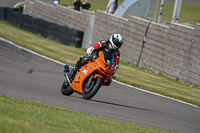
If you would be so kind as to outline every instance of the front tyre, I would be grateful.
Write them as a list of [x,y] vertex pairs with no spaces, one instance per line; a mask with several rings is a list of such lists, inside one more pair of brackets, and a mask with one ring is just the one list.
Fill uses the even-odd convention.
[[74,93],[73,89],[72,88],[68,82],[69,81],[65,80],[62,85],[61,88],[61,93],[64,95],[69,96]]
[[100,88],[103,81],[103,79],[99,77],[93,79],[92,80],[89,84],[89,85],[87,85],[88,83],[87,82],[84,86],[83,93],[82,95],[83,99],[89,100],[90,99],[97,93]]

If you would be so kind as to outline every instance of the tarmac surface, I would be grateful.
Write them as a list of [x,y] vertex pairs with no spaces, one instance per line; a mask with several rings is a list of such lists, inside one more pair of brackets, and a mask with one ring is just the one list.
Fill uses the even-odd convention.
[[23,99],[31,101],[41,101],[41,103],[53,106],[65,108],[92,114],[99,116],[142,125],[166,130],[187,133],[200,133],[200,108],[163,97],[139,90],[133,87],[129,87],[125,85],[114,82],[108,87],[102,87],[96,95],[90,100],[86,100],[82,99],[82,96],[76,93],[70,96],[63,96],[59,90],[64,79],[63,72],[63,64],[59,64],[28,52],[9,43],[4,41],[0,37],[0,95],[4,95]]

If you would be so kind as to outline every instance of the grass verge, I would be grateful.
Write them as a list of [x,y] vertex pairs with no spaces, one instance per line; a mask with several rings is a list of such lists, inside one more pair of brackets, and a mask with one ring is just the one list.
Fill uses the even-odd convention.
[[[115,75],[117,77],[116,80],[123,82],[130,85],[154,92],[158,93],[191,103],[200,106],[200,92],[200,87],[195,86],[182,82],[173,79],[162,75],[163,74],[159,74],[153,73],[142,68],[138,68],[132,65],[122,62],[120,62],[120,65],[118,70]],[[81,56],[85,56],[86,50],[81,48],[78,48],[70,46],[63,45],[57,42],[51,41],[40,36],[41,35],[36,35],[22,30],[13,26],[6,24],[6,22],[0,22],[0,36],[13,42],[24,47],[32,50],[38,53],[54,59],[59,61],[73,66],[74,64],[75,59],[76,59]]]
[[131,132],[142,133],[146,132],[151,133],[149,132],[156,133],[166,133],[169,131],[165,131],[148,127],[141,126],[134,124],[128,123],[100,117],[92,115],[66,109],[44,105],[40,101],[32,102],[23,100],[5,96],[0,95],[0,132],[3,133],[11,133],[9,132],[18,133],[59,133],[67,133],[65,132],[74,133],[103,133],[120,133],[124,132],[128,133]]

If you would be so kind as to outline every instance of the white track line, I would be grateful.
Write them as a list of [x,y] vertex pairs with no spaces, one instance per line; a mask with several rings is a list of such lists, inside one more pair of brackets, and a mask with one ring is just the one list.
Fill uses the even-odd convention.
[[0,40],[4,41],[16,47],[24,50],[33,54],[41,57],[46,59],[57,63],[62,65],[66,65],[65,64],[53,59],[47,57],[43,55],[42,55],[30,50],[20,46],[10,41],[0,37]]
[[[152,92],[146,90],[131,86],[132,85],[128,85],[118,81],[114,80],[113,81],[115,82],[122,85],[135,89],[141,91],[151,94],[165,98],[169,99],[185,104],[198,108],[200,107],[197,106],[192,104],[179,100],[169,97],[159,94]],[[43,55],[39,54],[35,52],[20,46],[10,41],[0,37],[0,40],[4,41],[16,47],[24,50],[31,53],[46,59],[62,65],[66,65],[63,63],[58,61],[47,57]]]

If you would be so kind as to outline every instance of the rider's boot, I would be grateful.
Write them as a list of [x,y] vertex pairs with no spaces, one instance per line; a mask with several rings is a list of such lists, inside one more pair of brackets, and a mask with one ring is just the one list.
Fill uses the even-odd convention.
[[81,68],[82,64],[82,58],[80,57],[77,61],[77,63],[76,63],[74,68],[72,68],[68,75],[68,78],[71,80],[69,81],[73,81],[75,75],[77,71]]
[[68,65],[64,65],[64,77],[68,72],[69,74],[69,66]]

